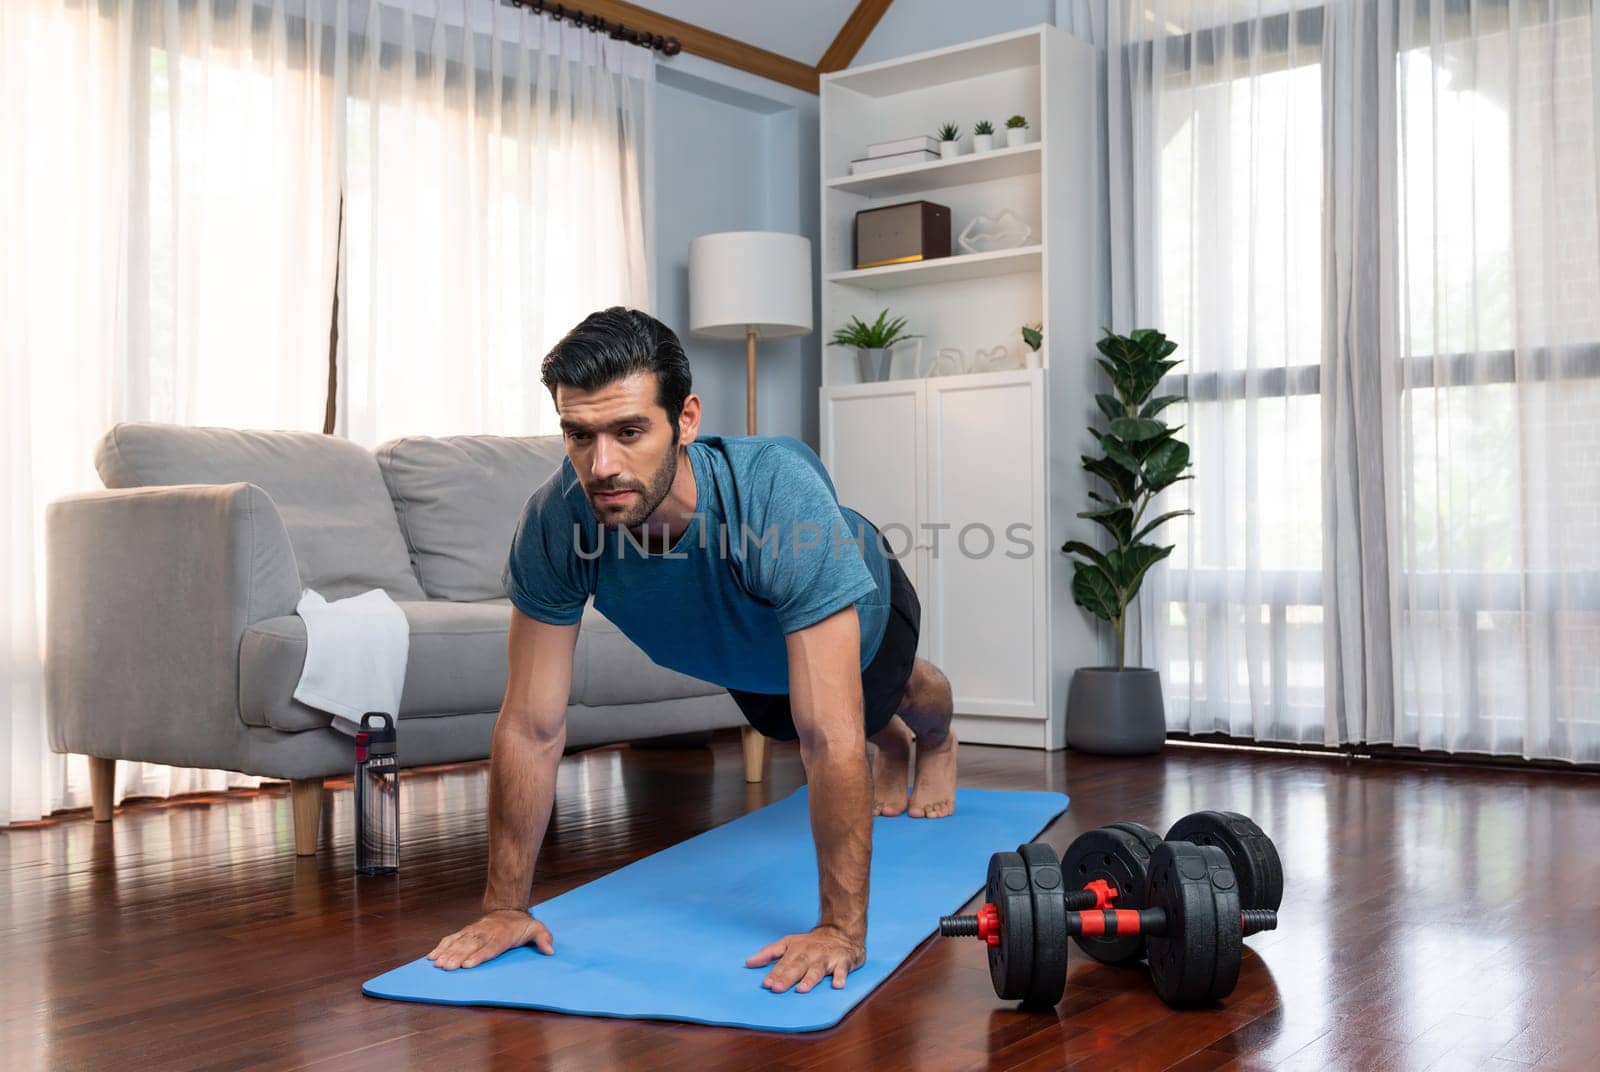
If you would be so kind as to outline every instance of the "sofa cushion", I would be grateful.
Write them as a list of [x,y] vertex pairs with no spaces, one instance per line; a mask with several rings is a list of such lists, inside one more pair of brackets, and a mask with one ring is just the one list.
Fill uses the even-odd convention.
[[383,443],[374,452],[423,590],[432,599],[475,601],[506,596],[503,575],[516,526],[531,495],[560,465],[565,455],[561,436],[507,437],[506,436],[406,437]]
[[[497,711],[503,699],[508,675],[507,636],[511,612],[510,602],[503,598],[481,602],[415,601],[398,603],[410,624],[410,640],[400,719]],[[656,665],[591,605],[584,610],[568,703],[598,705],[639,703],[718,694],[721,688]],[[306,646],[304,620],[295,614],[266,620],[247,628],[240,644],[240,715],[247,724],[292,732],[327,727],[332,716],[292,699],[304,664]]]
[[117,488],[246,482],[262,488],[274,503],[288,533],[304,587],[313,588],[331,601],[380,587],[398,601],[425,598],[410,565],[396,517],[375,459],[369,450],[340,437],[296,431],[256,431],[124,421],[109,428],[97,448],[94,463],[107,488]]

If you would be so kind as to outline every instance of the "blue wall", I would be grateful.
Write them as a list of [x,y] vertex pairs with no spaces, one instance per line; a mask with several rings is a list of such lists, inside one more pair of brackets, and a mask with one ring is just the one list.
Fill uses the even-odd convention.
[[[656,315],[678,332],[690,357],[706,433],[740,435],[745,433],[745,343],[699,339],[688,332],[688,245],[697,235],[729,230],[772,230],[805,235],[812,239],[814,259],[818,240],[817,98],[685,53],[659,64],[656,115]],[[809,337],[763,342],[758,348],[758,432],[797,436],[816,446],[820,350],[817,330]]]

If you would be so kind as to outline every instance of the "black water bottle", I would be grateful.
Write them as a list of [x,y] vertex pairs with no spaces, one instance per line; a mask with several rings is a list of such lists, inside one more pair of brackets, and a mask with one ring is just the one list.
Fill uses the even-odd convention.
[[355,871],[363,876],[397,873],[399,858],[398,803],[399,769],[394,722],[387,713],[370,712],[362,716],[360,732],[356,734],[355,793]]

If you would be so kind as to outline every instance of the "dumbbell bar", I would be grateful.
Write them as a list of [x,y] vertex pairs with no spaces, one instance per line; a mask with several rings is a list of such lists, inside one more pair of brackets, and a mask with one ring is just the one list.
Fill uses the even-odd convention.
[[[1167,936],[1169,924],[1167,913],[1159,908],[1138,910],[1094,909],[1072,910],[1068,909],[1065,920],[1068,935],[1072,937]],[[945,937],[977,937],[992,945],[1001,944],[999,909],[995,904],[985,904],[977,915],[940,917],[940,934]],[[1241,938],[1277,928],[1277,913],[1272,910],[1242,910],[1241,915]],[[1063,899],[1070,901],[1074,894]]]

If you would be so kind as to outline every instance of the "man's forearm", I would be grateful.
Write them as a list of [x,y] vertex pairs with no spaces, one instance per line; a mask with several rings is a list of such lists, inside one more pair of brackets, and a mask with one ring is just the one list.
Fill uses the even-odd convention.
[[820,751],[805,756],[812,828],[818,855],[821,909],[819,923],[837,928],[863,944],[866,938],[872,828],[870,775],[864,747]]
[[489,815],[489,863],[483,910],[515,909],[524,912],[528,907],[535,864],[552,809],[557,774],[565,742],[561,739],[541,740],[502,723],[494,731],[491,758]]

